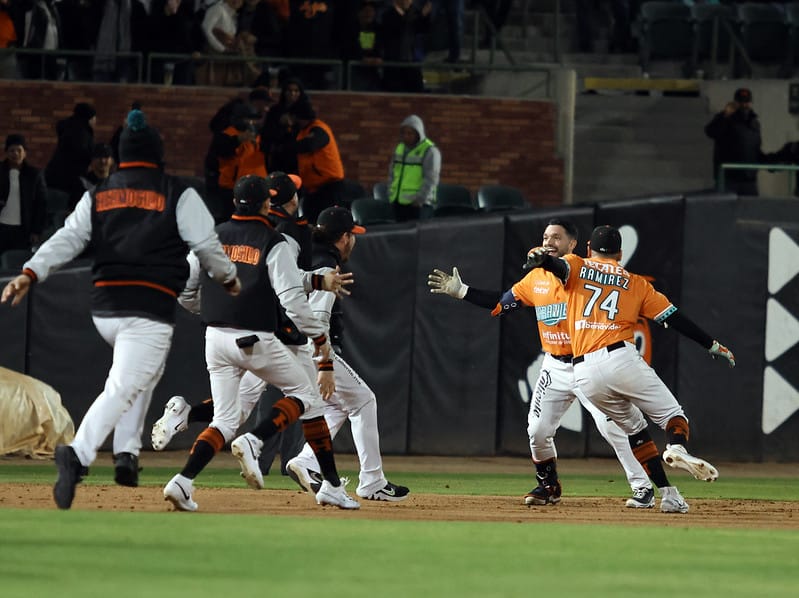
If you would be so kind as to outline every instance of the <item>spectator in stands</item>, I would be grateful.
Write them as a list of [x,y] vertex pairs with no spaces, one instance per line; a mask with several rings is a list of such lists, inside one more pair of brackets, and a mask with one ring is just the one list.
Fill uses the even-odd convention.
[[59,121],[56,125],[57,138],[57,146],[50,160],[45,169],[45,178],[49,187],[62,191],[72,196],[77,190],[83,188],[79,178],[87,171],[94,144],[94,127],[96,123],[96,109],[89,103],[79,103],[74,106],[73,113],[70,117]]
[[[60,48],[66,50],[89,51],[95,48],[102,15],[103,0],[59,0],[55,5],[60,17],[61,24],[60,35]],[[92,81],[93,56],[84,56],[68,56],[65,79],[72,81]]]
[[268,87],[259,86],[252,89],[249,94],[248,97],[250,104],[258,115],[257,124],[257,128],[260,130],[268,110],[274,102],[271,92]]
[[284,32],[287,24],[282,21],[274,7],[265,0],[245,0],[238,16],[238,32],[248,32],[255,36],[255,53],[259,56],[277,57],[282,54]]
[[[111,146],[107,144],[99,143],[94,145],[92,153],[92,158],[87,173],[81,179],[84,191],[91,191],[101,182],[109,177],[114,166],[114,160]],[[71,202],[70,209],[73,209],[80,197],[80,195],[75,201]]]
[[[335,3],[331,0],[317,0],[310,6],[309,0],[289,0],[290,12],[288,26],[285,38],[285,52],[287,57],[294,58],[328,60],[340,56],[335,41]],[[309,64],[292,66],[294,74],[301,77],[308,89],[327,89],[328,83],[329,67],[320,65]]]
[[[236,50],[236,38],[238,30],[237,15],[244,0],[221,0],[215,4],[211,5],[206,11],[202,23],[202,29],[205,39],[205,52],[211,54],[233,54]],[[203,65],[196,73],[197,83],[209,85],[224,81],[227,65],[223,63],[215,64],[211,60]]]
[[[199,49],[195,43],[194,34],[195,20],[192,2],[180,0],[153,0],[148,23],[150,33],[148,51],[156,53],[187,54],[195,54]],[[194,81],[194,65],[192,60],[176,61],[152,60],[151,82],[180,85],[192,85]]]
[[6,136],[5,145],[6,158],[0,165],[0,253],[14,249],[31,249],[38,244],[46,223],[46,202],[47,190],[43,174],[40,170],[28,164],[26,160],[26,144],[24,136],[16,133]]
[[[512,4],[512,0],[481,0],[486,15],[495,29],[497,35],[499,35],[507,20]],[[486,31],[486,38],[483,45],[488,46],[492,36],[490,31]],[[578,11],[578,21],[580,19]]]
[[[59,14],[55,7],[54,0],[35,0],[29,4],[33,5],[25,15],[21,46],[28,49],[57,50],[61,45],[61,26]],[[20,56],[19,62],[24,77],[30,79],[63,79],[64,73],[55,57],[47,56],[43,61],[40,55]]]
[[389,199],[392,204],[397,221],[415,220],[430,214],[436,197],[436,190],[439,182],[441,165],[441,155],[439,150],[426,135],[423,121],[418,115],[410,115],[400,124],[400,141],[394,151],[390,165],[388,183]]
[[[748,88],[738,88],[735,93],[733,101],[728,103],[723,110],[715,115],[705,128],[706,135],[714,141],[713,166],[717,186],[719,183],[720,165],[724,163],[758,163],[761,158],[761,129],[759,120],[752,107],[752,94]],[[742,169],[740,170],[726,170],[724,177],[726,190],[742,195],[758,196],[757,169]]]
[[[447,29],[448,55],[444,62],[451,63],[459,63],[463,34],[464,0],[436,0],[436,13],[443,10],[446,17]],[[428,0],[422,7],[422,13],[427,7],[427,14],[429,15],[433,7]],[[406,5],[407,4],[413,4],[413,0],[409,2],[402,0],[398,2],[395,0],[394,4]]]
[[233,211],[233,189],[237,179],[250,174],[266,177],[265,159],[260,149],[260,142],[255,125],[258,115],[252,106],[247,103],[234,105],[231,115],[230,123],[222,131],[214,133],[205,161],[206,199],[209,208],[217,223],[223,222],[229,219]]
[[348,203],[344,198],[346,189],[344,181],[344,169],[336,140],[329,125],[317,118],[316,112],[309,101],[301,101],[293,105],[290,111],[291,125],[297,127],[296,150],[298,166],[298,173],[303,182],[305,193],[302,203],[303,216],[311,223],[316,223],[317,217],[321,211],[334,205],[344,205]]
[[106,0],[103,6],[102,16],[96,42],[96,52],[93,65],[93,73],[95,81],[108,82],[131,82],[137,80],[138,75],[136,61],[132,58],[117,58],[116,53],[144,52],[146,48],[148,17],[144,5],[138,0],[123,1],[117,0]]
[[350,89],[357,91],[379,91],[382,87],[382,79],[377,66],[383,62],[377,50],[376,39],[378,26],[377,17],[377,0],[362,0],[352,27],[348,36],[344,41],[343,58],[349,61],[358,61],[368,63],[370,66],[359,66],[351,68],[352,81],[350,81]]
[[261,149],[266,157],[268,172],[279,171],[293,174],[298,172],[295,142],[297,131],[292,130],[292,121],[288,113],[292,107],[299,102],[310,102],[302,83],[298,78],[290,77],[283,82],[278,102],[271,106],[267,112],[261,132]]
[[[383,13],[376,41],[378,52],[386,62],[402,62],[411,63],[415,61],[414,48],[417,34],[426,33],[430,25],[431,2],[427,1],[421,9],[415,7],[412,0],[393,0],[392,4]],[[421,68],[397,67],[385,67],[383,71],[383,81],[385,89],[392,92],[403,92],[420,93],[424,91],[424,82]]]
[[[11,0],[0,0],[0,49],[4,49],[17,46],[18,39],[14,22],[14,11],[11,5]],[[0,79],[13,79],[18,76],[16,54],[11,53],[0,56]]]

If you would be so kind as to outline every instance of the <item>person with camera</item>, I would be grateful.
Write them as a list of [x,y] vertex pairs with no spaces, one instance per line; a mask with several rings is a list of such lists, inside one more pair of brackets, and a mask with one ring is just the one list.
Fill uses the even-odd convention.
[[260,148],[260,141],[256,127],[260,114],[248,103],[240,103],[233,107],[228,125],[222,130],[214,133],[205,161],[205,173],[207,200],[211,211],[217,224],[228,220],[233,212],[233,189],[237,180],[247,175],[266,176],[265,157]]
[[[714,141],[713,165],[714,171],[714,178],[718,187],[722,174],[720,170],[721,164],[730,163],[753,164],[761,162],[761,126],[757,115],[752,108],[752,92],[746,88],[738,88],[735,93],[733,101],[728,103],[723,110],[715,115],[705,128],[706,135]],[[734,169],[724,172],[724,189],[739,195],[758,196],[757,169]]]

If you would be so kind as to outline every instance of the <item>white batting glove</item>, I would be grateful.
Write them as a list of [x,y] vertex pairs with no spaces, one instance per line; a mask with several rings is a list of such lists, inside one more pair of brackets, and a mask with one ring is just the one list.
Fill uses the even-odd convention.
[[462,282],[457,267],[453,267],[452,276],[438,269],[434,269],[428,276],[428,285],[431,293],[445,294],[458,299],[464,299],[469,287]]
[[729,367],[732,368],[736,365],[735,359],[733,353],[727,348],[719,343],[718,341],[714,340],[709,352],[714,360],[720,357],[726,359],[729,363]]

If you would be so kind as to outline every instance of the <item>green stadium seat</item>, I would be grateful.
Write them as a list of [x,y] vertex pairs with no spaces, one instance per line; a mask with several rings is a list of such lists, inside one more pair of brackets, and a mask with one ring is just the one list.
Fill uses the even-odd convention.
[[437,188],[435,204],[433,208],[433,217],[456,215],[475,214],[476,210],[471,193],[468,188],[463,186],[454,184],[440,183]]
[[521,191],[511,186],[499,185],[485,185],[478,188],[477,197],[478,208],[482,211],[489,212],[518,209],[523,209],[531,207]]
[[370,198],[362,198],[353,200],[351,207],[353,218],[356,223],[363,226],[396,223],[392,204],[385,201],[380,201]]
[[641,5],[638,19],[639,53],[641,66],[644,72],[648,72],[652,58],[671,60],[680,59],[688,60],[692,57],[694,48],[694,27],[690,8],[680,2],[661,2],[645,2]]

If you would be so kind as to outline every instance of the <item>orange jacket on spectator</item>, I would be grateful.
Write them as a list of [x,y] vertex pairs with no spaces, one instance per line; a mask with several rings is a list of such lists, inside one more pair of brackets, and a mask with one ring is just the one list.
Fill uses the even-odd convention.
[[[260,150],[260,138],[242,143],[237,148],[234,156],[226,158],[219,157],[219,188],[233,189],[236,181],[243,176],[251,174],[266,178],[267,173],[264,155]],[[232,125],[223,130],[223,134],[235,137],[241,132]]]
[[335,138],[329,126],[321,120],[316,119],[298,133],[297,138],[298,142],[307,137],[313,128],[322,128],[329,137],[329,143],[314,152],[297,154],[299,176],[308,192],[314,192],[327,183],[344,179],[344,170]]

